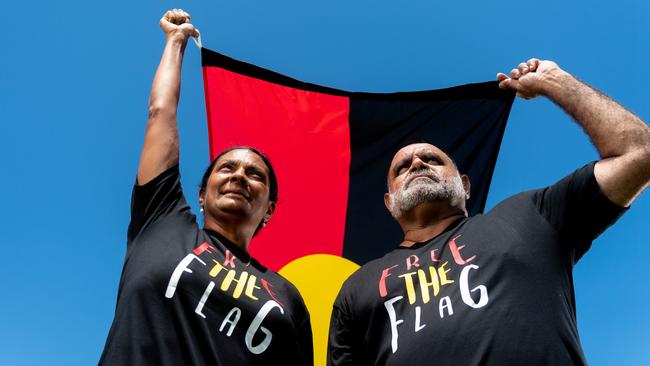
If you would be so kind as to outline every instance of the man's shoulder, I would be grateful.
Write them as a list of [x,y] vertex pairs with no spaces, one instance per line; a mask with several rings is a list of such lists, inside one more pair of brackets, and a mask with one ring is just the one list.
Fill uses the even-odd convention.
[[558,187],[569,185],[573,182],[586,182],[592,185],[595,184],[594,172],[595,161],[587,164],[572,171],[558,181],[554,182],[550,185],[528,190],[514,194],[504,199],[492,208],[488,213],[495,211],[497,212],[505,210],[520,208],[534,208],[536,204],[544,195],[545,191]]
[[498,215],[510,212],[515,212],[521,210],[534,209],[534,201],[536,196],[540,193],[542,189],[533,189],[514,194],[502,200],[498,203],[485,214],[487,216],[491,216]]

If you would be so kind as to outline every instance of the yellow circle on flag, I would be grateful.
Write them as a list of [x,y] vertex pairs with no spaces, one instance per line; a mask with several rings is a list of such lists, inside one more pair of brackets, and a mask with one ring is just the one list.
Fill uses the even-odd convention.
[[299,258],[286,265],[278,272],[296,286],[303,298],[310,314],[313,337],[314,351],[314,366],[326,365],[326,360],[329,325],[333,303],[343,283],[360,266],[342,257],[326,254],[316,254]]

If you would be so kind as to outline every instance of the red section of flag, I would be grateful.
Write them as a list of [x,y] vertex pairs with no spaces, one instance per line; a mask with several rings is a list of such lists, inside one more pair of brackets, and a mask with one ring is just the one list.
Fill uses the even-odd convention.
[[252,255],[269,268],[276,271],[293,260],[311,254],[323,253],[341,256],[342,252],[348,199],[350,154],[349,103],[348,97],[336,96],[287,87],[234,73],[217,67],[205,66],[203,70],[208,119],[211,159],[224,149],[238,145],[253,146],[268,155],[276,171],[279,188],[279,200],[275,213],[269,223],[253,240],[250,247]]

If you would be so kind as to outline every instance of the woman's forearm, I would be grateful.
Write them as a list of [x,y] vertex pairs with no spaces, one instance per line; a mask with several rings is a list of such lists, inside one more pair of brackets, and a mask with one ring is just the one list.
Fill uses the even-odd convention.
[[177,164],[179,160],[179,150],[177,116],[177,111],[180,95],[181,73],[183,57],[188,38],[195,32],[194,28],[189,22],[189,16],[185,13],[168,12],[161,20],[161,26],[166,34],[166,44],[152,84],[148,109],[149,111],[144,143],[137,175],[138,184],[142,185],[148,182],[170,167]]

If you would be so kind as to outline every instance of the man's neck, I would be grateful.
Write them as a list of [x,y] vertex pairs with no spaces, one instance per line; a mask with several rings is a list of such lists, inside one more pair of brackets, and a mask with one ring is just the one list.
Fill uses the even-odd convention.
[[419,206],[398,221],[404,232],[404,240],[400,246],[405,247],[409,247],[418,242],[422,242],[430,239],[442,233],[454,223],[463,218],[467,217],[466,210],[459,208],[450,208],[443,211],[434,209],[422,205]]

